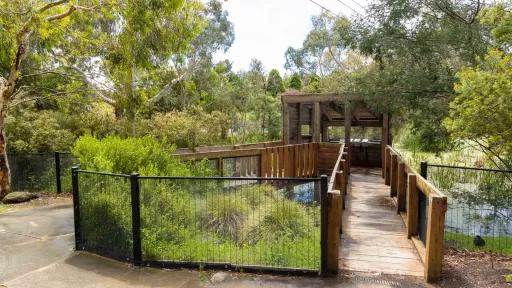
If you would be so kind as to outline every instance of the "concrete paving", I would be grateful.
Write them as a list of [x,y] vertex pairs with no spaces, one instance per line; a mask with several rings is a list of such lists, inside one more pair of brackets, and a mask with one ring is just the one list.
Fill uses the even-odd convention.
[[326,279],[316,278],[261,275],[225,272],[186,270],[170,270],[147,268],[135,268],[130,265],[83,252],[73,252],[74,239],[73,230],[73,213],[70,205],[59,205],[0,214],[0,287],[16,288],[33,287],[43,288],[92,287],[204,287],[242,288],[269,287],[289,288],[296,287],[361,287],[424,287],[420,282],[406,278],[386,278],[389,276],[375,275],[348,274]]

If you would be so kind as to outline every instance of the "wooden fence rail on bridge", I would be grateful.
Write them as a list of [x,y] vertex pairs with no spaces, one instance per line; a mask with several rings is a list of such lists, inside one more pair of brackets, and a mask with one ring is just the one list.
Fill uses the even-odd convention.
[[[447,197],[422,176],[409,166],[399,153],[391,147],[387,146],[385,152],[383,170],[383,176],[385,180],[385,184],[390,186],[390,196],[396,198],[397,208],[397,212],[404,217],[407,229],[407,235],[413,242],[424,264],[424,277],[429,282],[440,280],[442,264],[444,243],[444,231],[445,215],[447,208]],[[420,206],[422,196],[427,202],[422,208]],[[421,235],[420,231],[425,231],[425,235]],[[427,211],[421,211],[423,207]],[[419,226],[424,224],[424,228]]]

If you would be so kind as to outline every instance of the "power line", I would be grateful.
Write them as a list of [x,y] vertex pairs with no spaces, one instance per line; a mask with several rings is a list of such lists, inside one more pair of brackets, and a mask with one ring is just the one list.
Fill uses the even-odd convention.
[[313,0],[309,0],[309,1],[326,11],[330,13],[339,18],[342,17],[338,14],[333,12],[329,9]]
[[349,0],[351,1],[363,9],[365,9],[365,10],[367,9],[356,1],[354,0]]
[[340,0],[335,0],[344,6],[348,8],[355,13],[361,16],[363,16],[363,15],[350,6]]

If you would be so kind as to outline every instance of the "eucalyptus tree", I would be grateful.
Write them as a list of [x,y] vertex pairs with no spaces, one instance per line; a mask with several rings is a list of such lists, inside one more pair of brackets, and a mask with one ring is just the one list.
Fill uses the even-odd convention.
[[106,3],[93,0],[76,1],[62,0],[48,1],[0,0],[0,7],[0,199],[10,192],[10,174],[6,152],[6,144],[5,122],[9,108],[18,102],[30,100],[30,89],[20,84],[23,77],[51,74],[58,65],[52,55],[58,43],[64,42],[72,33],[78,33],[73,18],[82,14],[92,15],[100,13]]

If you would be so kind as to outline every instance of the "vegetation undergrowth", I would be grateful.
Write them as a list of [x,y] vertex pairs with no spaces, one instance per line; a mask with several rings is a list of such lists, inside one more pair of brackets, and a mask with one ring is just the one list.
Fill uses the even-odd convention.
[[[140,185],[142,242],[143,258],[147,260],[164,260],[206,262],[224,262],[240,265],[255,265],[312,269],[318,269],[320,261],[320,247],[319,208],[316,202],[300,203],[289,196],[294,186],[278,187],[265,183],[256,183],[249,181],[232,181],[209,179],[142,179]],[[131,205],[130,182],[128,177],[83,173],[79,175],[80,190],[82,240],[85,249],[126,261],[131,258]],[[149,137],[137,139],[123,139],[112,136],[99,140],[91,136],[83,136],[77,142],[72,152],[81,160],[82,169],[128,174],[137,170],[143,175],[192,176],[210,175],[214,173],[205,161],[192,164],[184,163],[170,156],[174,148]]]

